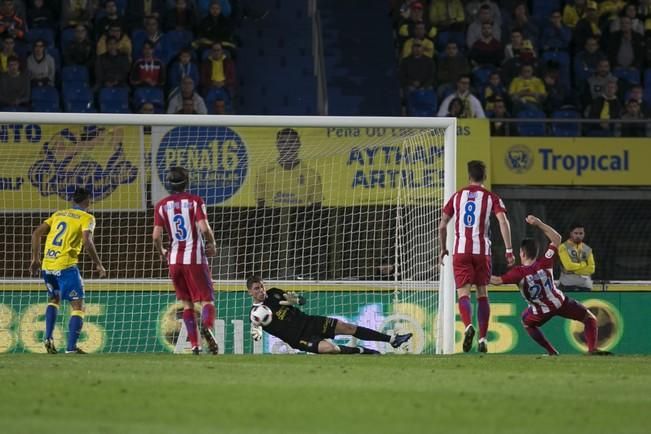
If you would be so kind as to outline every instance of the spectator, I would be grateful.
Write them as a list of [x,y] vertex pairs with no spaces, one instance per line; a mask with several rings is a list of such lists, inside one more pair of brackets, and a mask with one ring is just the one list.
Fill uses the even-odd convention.
[[421,54],[425,56],[430,59],[433,59],[434,55],[434,44],[432,40],[426,37],[426,33],[425,24],[421,22],[416,24],[414,28],[414,34],[412,38],[407,39],[403,45],[402,54],[403,60],[412,54],[412,48],[414,44],[418,43],[421,47]]
[[180,59],[172,64],[169,70],[169,78],[168,82],[170,90],[173,90],[179,86],[183,77],[190,77],[193,81],[193,83],[199,83],[200,74],[197,65],[192,60],[192,53],[190,48],[183,48],[179,54],[178,59]]
[[610,34],[622,30],[621,22],[623,17],[628,17],[631,21],[631,27],[634,32],[644,37],[645,29],[644,22],[637,15],[638,11],[634,3],[628,3],[624,9],[624,13],[623,16],[616,19],[611,22],[610,27]]
[[643,22],[646,30],[650,28],[649,24],[649,20],[651,20],[651,0],[639,0],[638,3],[637,13],[637,17]]
[[569,50],[572,37],[572,33],[571,29],[564,25],[561,18],[561,12],[557,10],[552,12],[548,24],[544,27],[541,38],[541,43],[543,50],[547,51],[554,50],[561,50],[565,51]]
[[611,79],[606,85],[604,90],[600,96],[596,98],[588,108],[587,117],[591,119],[599,119],[603,121],[596,126],[592,125],[592,130],[600,134],[612,135],[614,128],[614,124],[608,121],[620,118],[622,107],[617,95],[618,88],[616,79]]
[[[511,118],[507,110],[505,100],[499,96],[491,97],[490,103],[492,107],[492,111],[488,112],[488,117],[492,119],[504,119]],[[491,136],[509,136],[509,131],[508,124],[503,121],[491,120],[490,125]]]
[[18,16],[13,0],[2,0],[0,7],[0,37],[7,35],[11,36],[16,40],[23,40],[25,35],[26,29],[24,20]]
[[430,58],[423,55],[423,48],[419,41],[413,44],[411,55],[402,60],[400,67],[401,83],[405,93],[420,89],[431,89],[433,83],[434,73],[434,65]]
[[142,28],[145,17],[155,17],[159,22],[163,18],[164,6],[164,0],[128,0],[125,15],[127,18],[127,23],[130,29],[135,29]]
[[[594,73],[600,61],[606,59],[606,55],[600,48],[597,39],[593,37],[589,37],[586,41],[584,50],[576,54],[574,63],[575,67],[575,74],[579,77],[588,77]],[[577,84],[580,84],[579,80],[577,80]]]
[[138,111],[139,113],[144,114],[155,114],[155,108],[152,102],[144,102],[140,107]]
[[611,34],[608,39],[608,56],[611,64],[616,68],[634,68],[639,69],[643,67],[644,51],[644,44],[643,37],[632,30],[632,21],[627,15],[620,18],[621,26],[621,30]]
[[183,99],[181,108],[175,113],[178,114],[198,114],[198,113],[195,109],[194,103],[192,99]]
[[459,98],[453,98],[450,102],[448,106],[448,111],[445,117],[465,118],[464,107],[463,101]]
[[470,92],[471,76],[466,74],[464,75],[460,75],[457,80],[457,87],[456,91],[444,99],[439,109],[437,116],[441,117],[447,115],[451,101],[455,98],[460,98],[463,104],[462,118],[485,118],[485,114],[479,100]]
[[623,10],[627,3],[627,1],[623,0],[603,0],[598,3],[598,12],[600,16],[605,28],[609,28],[609,27],[612,22],[617,20],[618,16]]
[[580,19],[584,18],[587,10],[587,0],[574,0],[573,4],[571,3],[566,4],[563,10],[563,19],[562,17],[563,24],[571,29],[574,29]]
[[577,22],[574,33],[574,43],[577,50],[585,46],[585,43],[588,38],[592,37],[598,40],[600,39],[602,33],[599,24],[599,16],[597,10],[597,6],[596,2],[591,0],[587,2],[585,16]]
[[465,32],[465,15],[463,5],[460,0],[432,0],[429,11],[429,19],[432,25],[435,26],[438,32],[446,31],[457,32]]
[[181,80],[181,85],[170,94],[167,113],[172,114],[177,113],[183,108],[184,100],[191,100],[193,103],[193,111],[199,114],[207,114],[207,109],[204,100],[195,90],[195,84],[191,77],[187,76]]
[[424,23],[426,31],[426,36],[432,40],[436,37],[437,29],[430,24],[423,14],[423,3],[417,1],[410,3],[409,12],[409,17],[401,22],[398,33],[401,44],[407,39],[411,37],[415,34],[415,26],[419,23]]
[[235,93],[236,79],[235,66],[233,61],[225,56],[222,46],[219,42],[212,45],[211,51],[206,60],[202,63],[201,82],[204,92],[208,92],[211,88],[223,89],[227,90],[231,99]]
[[611,73],[609,60],[603,58],[597,65],[597,67],[593,75],[588,78],[586,88],[584,91],[583,101],[586,106],[592,103],[592,101],[602,95],[605,90],[606,84],[611,81],[617,80]]
[[175,7],[169,10],[165,13],[165,17],[163,21],[163,26],[165,31],[183,31],[183,30],[192,32],[196,24],[196,18],[194,10],[188,5],[187,0],[176,0]]
[[466,34],[466,39],[467,47],[472,47],[477,40],[481,38],[481,32],[482,24],[489,23],[493,23],[493,35],[499,42],[501,39],[501,30],[499,24],[492,19],[492,15],[491,6],[487,4],[483,4],[480,8],[477,17],[468,27]]
[[504,55],[504,50],[499,40],[494,37],[492,23],[483,23],[481,29],[481,34],[479,39],[472,46],[469,54],[469,58],[474,67],[487,66],[499,66],[502,62]]
[[518,73],[519,74],[523,65],[531,65],[535,72],[538,68],[538,62],[533,45],[530,40],[524,40],[520,49],[514,57],[505,61],[502,67],[502,78],[505,83],[510,83]]
[[583,242],[585,235],[585,230],[583,225],[579,223],[573,223],[570,228],[569,238],[559,246],[558,253],[561,265],[561,270],[559,282],[559,289],[566,291],[591,291],[593,286],[591,276],[595,270],[595,262],[593,253],[591,248]]
[[546,112],[549,116],[554,111],[559,109],[568,103],[568,99],[567,88],[564,84],[560,82],[560,70],[557,64],[552,67],[548,67],[543,76],[543,80],[547,96],[544,106]]
[[27,111],[30,100],[30,81],[26,74],[22,73],[20,67],[20,60],[15,56],[10,56],[7,61],[7,72],[0,75],[0,108],[18,111]]
[[539,29],[529,18],[527,7],[525,3],[518,3],[515,8],[513,12],[513,19],[511,24],[511,28],[517,28],[521,30],[525,39],[528,39],[532,41],[538,41],[539,37]]
[[55,25],[52,11],[50,7],[45,5],[45,0],[33,0],[32,4],[29,9],[27,14],[29,29],[49,28],[54,29]]
[[438,92],[440,96],[443,93],[445,89],[451,87],[452,85],[459,76],[467,74],[470,72],[470,67],[467,59],[459,50],[456,42],[448,42],[445,51],[445,56],[442,56],[438,62],[437,74],[437,78],[439,85]]
[[54,86],[55,80],[55,62],[51,55],[46,53],[46,45],[44,40],[39,39],[34,42],[32,54],[27,59],[27,72],[32,86]]
[[199,38],[196,42],[196,46],[207,47],[211,45],[215,42],[221,42],[223,46],[230,47],[235,47],[233,36],[233,25],[230,19],[222,15],[222,10],[219,1],[213,0],[210,6],[208,15],[201,20],[198,29],[198,34]]
[[161,87],[165,84],[165,74],[166,76],[165,66],[161,60],[154,57],[154,44],[148,40],[143,45],[143,56],[134,63],[131,70],[130,82],[132,86],[138,86]]
[[104,15],[97,14],[101,17],[97,20],[94,28],[95,38],[98,39],[104,34],[108,32],[110,26],[115,25],[119,25],[121,29],[126,28],[126,21],[123,16],[119,15],[117,4],[115,0],[107,0],[104,4]]
[[15,51],[15,39],[7,33],[3,40],[2,50],[0,52],[0,72],[6,72],[8,69],[8,59],[13,56],[19,58]]
[[215,99],[213,103],[213,109],[212,113],[218,115],[223,115],[228,114],[227,109],[226,102],[222,99]]
[[467,19],[465,20],[469,23],[471,23],[476,20],[477,20],[482,6],[488,6],[490,15],[490,21],[494,23],[501,28],[502,23],[502,19],[501,12],[499,7],[494,1],[488,0],[473,0],[466,2],[465,10]]
[[650,105],[648,101],[644,101],[644,91],[642,85],[633,85],[629,90],[627,100],[630,99],[636,100],[639,104],[642,112],[645,117],[649,117],[649,109],[651,109]]
[[130,63],[129,58],[118,50],[119,45],[118,41],[115,37],[109,36],[106,41],[107,48],[107,52],[98,56],[96,68],[96,81],[97,87],[119,87],[126,86],[130,70]]
[[497,97],[501,98],[502,100],[506,99],[507,95],[506,89],[502,82],[501,77],[499,71],[493,71],[489,76],[488,83],[484,87],[482,93],[482,99],[485,105],[484,108],[486,112],[493,110],[492,103]]
[[101,36],[97,44],[97,48],[96,52],[97,56],[101,56],[107,52],[107,38],[112,37],[118,42],[118,51],[126,56],[131,63],[132,47],[131,40],[127,35],[123,33],[122,28],[117,23],[112,23],[109,27],[108,32]]
[[534,75],[533,65],[525,64],[521,68],[520,75],[512,80],[509,87],[509,94],[513,103],[514,112],[516,113],[528,106],[534,106],[541,109],[546,98],[547,94],[543,81]]
[[639,121],[636,123],[622,123],[621,132],[622,137],[648,137],[649,135],[647,123],[647,119],[642,111],[640,102],[636,99],[630,98],[626,103],[625,110],[621,117],[622,120],[631,121]]
[[90,69],[92,69],[95,53],[94,44],[90,41],[86,27],[80,24],[76,26],[74,38],[64,49],[64,64],[69,65],[80,65],[85,66]]
[[158,19],[154,16],[149,16],[144,19],[145,31],[143,38],[137,41],[141,43],[137,45],[134,39],[134,55],[138,56],[142,56],[142,48],[141,44],[148,40],[154,44],[154,56],[161,58],[163,50],[162,44],[163,40],[163,34],[160,30]]
[[[220,6],[222,15],[227,18],[230,18],[233,12],[233,8],[230,4],[234,1],[226,0],[194,0],[194,6],[197,11],[199,16],[207,16],[210,12],[210,6],[216,1]],[[240,3],[236,0],[235,0],[235,4],[237,7],[241,7],[236,3]]]
[[522,45],[524,41],[523,35],[521,29],[513,29],[511,32],[511,42],[505,46],[504,51],[505,54],[504,59],[506,60],[510,59],[514,57],[519,53],[522,48]]
[[98,0],[62,0],[61,4],[62,10],[61,19],[62,27],[64,28],[77,26],[78,24],[82,24],[88,28],[92,28],[92,20],[98,5]]

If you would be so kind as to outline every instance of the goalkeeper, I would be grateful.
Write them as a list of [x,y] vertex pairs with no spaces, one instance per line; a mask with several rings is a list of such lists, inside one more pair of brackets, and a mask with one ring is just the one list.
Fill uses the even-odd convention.
[[391,336],[371,329],[347,323],[330,317],[307,315],[295,306],[304,304],[304,298],[292,292],[287,292],[277,288],[266,289],[262,278],[258,276],[250,276],[246,282],[248,292],[254,301],[254,306],[264,304],[273,311],[273,319],[269,325],[263,327],[259,325],[252,324],[251,331],[252,338],[257,341],[262,338],[262,330],[282,340],[293,348],[308,352],[320,354],[379,354],[378,351],[362,347],[352,347],[334,344],[326,339],[332,339],[336,335],[350,335],[362,340],[388,342],[393,348],[397,348],[405,343],[412,337],[412,333],[398,334]]

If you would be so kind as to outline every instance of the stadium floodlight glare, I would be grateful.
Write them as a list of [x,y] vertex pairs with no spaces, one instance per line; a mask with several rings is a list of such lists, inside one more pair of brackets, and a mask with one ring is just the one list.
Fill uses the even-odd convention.
[[[0,239],[4,246],[0,275],[0,308],[10,320],[0,321],[0,351],[41,351],[42,310],[47,301],[42,280],[28,276],[31,231],[54,211],[67,206],[67,200],[77,184],[92,189],[94,200],[91,210],[98,221],[94,239],[110,278],[94,280],[90,263],[83,253],[79,263],[86,283],[87,315],[80,343],[91,351],[129,352],[174,350],[181,326],[165,263],[160,262],[151,245],[153,203],[166,194],[165,172],[177,164],[190,170],[190,191],[203,196],[218,243],[218,256],[209,259],[216,290],[217,320],[215,335],[226,352],[256,351],[243,329],[248,326],[250,301],[243,284],[248,274],[260,274],[268,285],[304,293],[308,302],[302,309],[311,314],[334,316],[386,331],[415,331],[411,352],[447,354],[454,353],[455,297],[450,257],[439,267],[438,225],[443,204],[456,190],[456,118],[163,115],[43,113],[0,113],[0,142],[4,151],[0,164]],[[63,340],[60,323],[54,338]],[[278,347],[271,339],[267,351]],[[451,252],[453,237],[448,237],[448,248]]]

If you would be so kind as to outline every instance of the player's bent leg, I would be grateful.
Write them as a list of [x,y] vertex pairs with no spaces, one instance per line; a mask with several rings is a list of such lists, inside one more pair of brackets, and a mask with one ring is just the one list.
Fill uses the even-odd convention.
[[219,353],[219,347],[215,337],[213,333],[214,322],[215,318],[215,305],[211,302],[202,302],[202,311],[201,318],[202,322],[201,327],[201,333],[207,344],[209,350],[211,354],[216,355]]
[[479,330],[478,351],[483,353],[487,353],[487,339],[486,339],[490,315],[490,306],[487,294],[487,285],[477,285],[477,318]]
[[546,338],[539,327],[545,323],[549,319],[543,316],[534,314],[529,307],[522,313],[522,323],[529,336],[548,352],[549,355],[558,355],[558,351],[553,346]]
[[358,339],[367,341],[371,341],[390,342],[391,336],[387,334],[383,333],[377,331],[372,329],[343,322],[344,321],[338,321],[335,329],[335,333],[338,334],[352,335]]
[[68,335],[66,353],[86,354],[85,352],[78,347],[77,344],[83,325],[84,312],[83,307],[83,299],[71,300],[72,313],[69,322]]
[[45,324],[44,345],[47,353],[52,354],[57,354],[58,352],[54,343],[53,336],[53,331],[55,326],[59,308],[60,302],[59,297],[50,297],[48,304],[45,311]]
[[559,315],[566,318],[581,322],[584,324],[584,335],[587,347],[588,347],[588,353],[593,353],[597,350],[596,346],[598,338],[598,331],[596,317],[581,303],[573,299],[568,297],[558,311]]

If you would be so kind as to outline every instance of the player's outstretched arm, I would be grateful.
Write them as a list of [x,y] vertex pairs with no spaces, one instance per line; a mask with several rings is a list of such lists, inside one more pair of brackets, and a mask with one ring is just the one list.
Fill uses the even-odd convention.
[[546,224],[539,218],[533,215],[528,215],[525,219],[527,223],[540,229],[550,241],[552,245],[557,246],[561,244],[562,240],[561,235],[554,229],[550,226]]
[[31,245],[31,250],[32,254],[31,256],[30,273],[35,276],[37,276],[41,266],[41,238],[49,232],[50,227],[47,223],[43,223],[34,230],[32,234]]
[[507,266],[512,266],[515,262],[515,258],[513,254],[510,223],[507,216],[505,212],[501,212],[496,215],[500,228],[500,230],[505,246],[505,255],[507,262]]
[[444,257],[448,255],[449,253],[447,249],[447,227],[451,217],[444,212],[443,211],[441,218],[438,229],[439,233],[440,251],[439,257],[439,261],[440,265],[443,265],[443,261]]
[[292,306],[293,305],[304,305],[305,301],[304,297],[292,291],[288,291],[290,292],[284,292],[283,295],[285,299],[279,302],[280,305]]
[[99,273],[99,277],[106,277],[107,273],[105,268],[104,268],[96,250],[91,231],[82,231],[84,246],[92,260],[95,265],[95,270]]
[[162,240],[163,226],[154,226],[152,234],[152,240],[154,247],[158,253],[161,261],[167,261],[167,250],[163,246],[163,238]]

